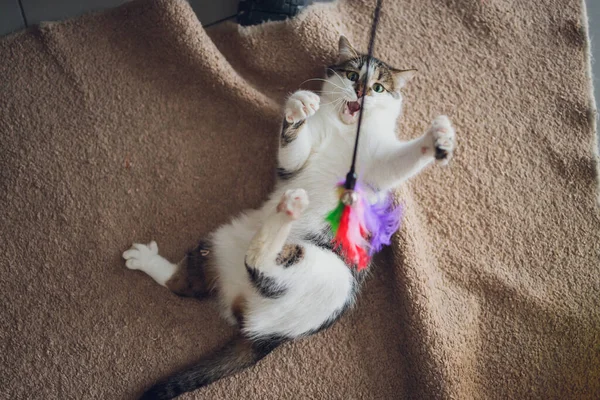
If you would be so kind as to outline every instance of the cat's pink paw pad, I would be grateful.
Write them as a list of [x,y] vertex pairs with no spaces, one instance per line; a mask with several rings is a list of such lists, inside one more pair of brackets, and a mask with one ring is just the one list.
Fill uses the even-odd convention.
[[285,191],[277,208],[277,212],[285,212],[289,217],[293,219],[297,219],[301,216],[302,212],[306,209],[309,203],[308,196],[304,189],[293,189]]
[[320,104],[320,97],[314,93],[309,91],[297,91],[290,96],[286,103],[284,111],[286,121],[289,123],[295,123],[303,120],[313,115],[318,111]]

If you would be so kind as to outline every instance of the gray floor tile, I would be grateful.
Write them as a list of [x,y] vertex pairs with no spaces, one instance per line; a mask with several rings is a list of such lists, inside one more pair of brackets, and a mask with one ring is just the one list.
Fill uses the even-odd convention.
[[0,0],[0,36],[25,28],[25,22],[24,22],[18,0]]
[[208,0],[189,0],[190,3],[202,25],[207,25],[226,18],[236,15],[239,0],[218,0],[214,1]]
[[[21,0],[26,19],[29,25],[37,24],[43,21],[55,21],[74,17],[89,12],[117,6],[126,2],[128,0],[88,0],[84,1],[76,0]],[[204,25],[218,21],[236,14],[237,10],[238,0],[189,0],[200,21]],[[19,0],[0,0],[0,14],[2,14],[2,1],[14,1],[17,5]]]
[[38,24],[43,21],[54,21],[73,17],[87,12],[99,10],[116,6],[126,2],[126,0],[88,0],[84,1],[72,0],[20,0],[29,26],[30,25]]

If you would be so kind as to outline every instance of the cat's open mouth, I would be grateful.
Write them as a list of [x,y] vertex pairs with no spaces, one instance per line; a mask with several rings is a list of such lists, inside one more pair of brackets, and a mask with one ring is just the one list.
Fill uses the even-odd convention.
[[347,124],[354,123],[357,119],[358,114],[361,108],[361,104],[360,100],[358,101],[346,101],[343,109],[341,117],[343,122]]

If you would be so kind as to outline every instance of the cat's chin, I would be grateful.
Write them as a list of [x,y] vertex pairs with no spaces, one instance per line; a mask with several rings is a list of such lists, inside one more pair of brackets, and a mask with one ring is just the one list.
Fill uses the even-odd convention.
[[344,107],[342,109],[340,113],[340,118],[342,122],[348,125],[351,125],[357,122],[359,112],[361,108],[361,103],[360,99],[359,101],[345,101]]

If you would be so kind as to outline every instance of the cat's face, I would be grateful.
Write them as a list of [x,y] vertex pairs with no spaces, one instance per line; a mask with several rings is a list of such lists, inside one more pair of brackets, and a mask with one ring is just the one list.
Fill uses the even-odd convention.
[[[395,119],[401,110],[402,98],[400,90],[413,76],[416,70],[398,70],[375,58],[371,59],[369,69],[369,82],[365,83],[367,56],[357,53],[345,37],[341,35],[339,43],[339,52],[338,63],[327,68],[327,78],[323,86],[322,95],[332,105],[342,122],[349,125],[357,122],[359,109],[363,108],[364,118],[381,117],[392,114]],[[360,99],[365,90],[364,104]]]

